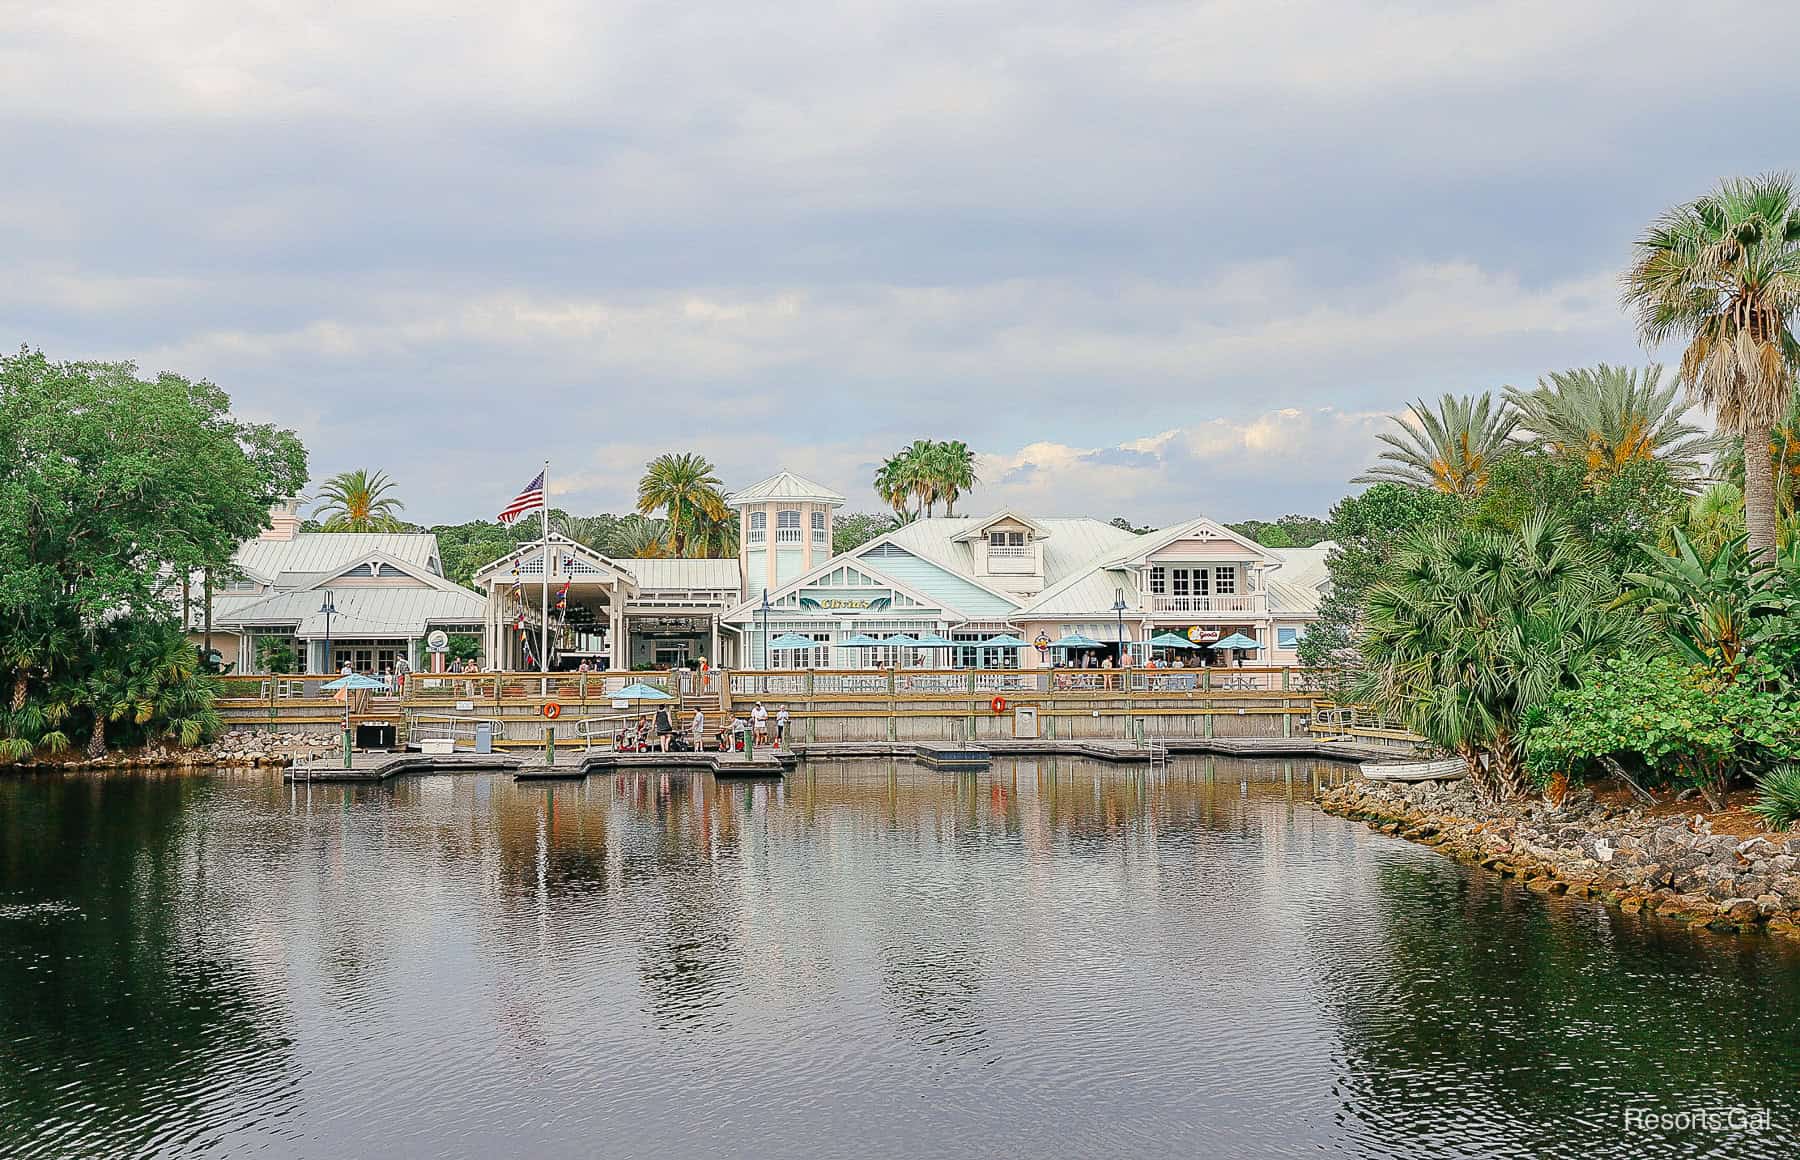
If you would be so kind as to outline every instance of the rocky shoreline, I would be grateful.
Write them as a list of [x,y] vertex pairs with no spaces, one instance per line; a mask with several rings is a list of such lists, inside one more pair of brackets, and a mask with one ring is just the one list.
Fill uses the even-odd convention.
[[1602,805],[1587,791],[1572,792],[1560,806],[1540,800],[1496,810],[1480,809],[1465,783],[1405,785],[1355,781],[1321,790],[1318,800],[1323,809],[1517,879],[1533,892],[1595,897],[1629,912],[1646,912],[1723,931],[1762,932],[1800,939],[1800,836],[1755,836],[1743,839],[1714,832],[1704,816],[1657,817],[1638,808]]
[[44,757],[0,768],[1,769],[44,772],[117,769],[286,766],[296,759],[323,756],[338,752],[342,742],[338,733],[277,732],[233,729],[209,744],[190,748],[157,744],[130,751],[111,753],[96,759],[78,753]]

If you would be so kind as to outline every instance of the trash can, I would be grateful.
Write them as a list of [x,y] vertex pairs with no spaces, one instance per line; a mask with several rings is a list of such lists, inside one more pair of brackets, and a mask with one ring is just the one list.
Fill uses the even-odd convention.
[[488,754],[493,752],[493,738],[494,726],[492,722],[478,722],[475,727],[474,744],[474,753]]

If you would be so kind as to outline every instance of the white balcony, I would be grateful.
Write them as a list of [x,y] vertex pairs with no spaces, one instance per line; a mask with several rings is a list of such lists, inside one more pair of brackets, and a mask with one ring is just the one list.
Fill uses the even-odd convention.
[[1154,595],[1150,597],[1152,611],[1159,613],[1201,614],[1267,614],[1267,594],[1257,593],[1241,594],[1187,595]]
[[802,529],[797,528],[776,528],[775,540],[778,545],[785,544],[798,545],[802,543],[803,538]]

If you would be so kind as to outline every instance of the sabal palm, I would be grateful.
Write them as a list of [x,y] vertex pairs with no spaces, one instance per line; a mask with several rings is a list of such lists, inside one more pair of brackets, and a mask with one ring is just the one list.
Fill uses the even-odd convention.
[[975,468],[975,453],[964,441],[941,441],[933,445],[931,460],[933,471],[937,478],[937,487],[945,506],[946,517],[954,516],[954,504],[965,493],[971,490],[979,481]]
[[1358,646],[1365,666],[1357,692],[1434,743],[1465,758],[1477,791],[1490,800],[1516,796],[1526,790],[1519,735],[1525,713],[1620,645],[1632,622],[1606,612],[1616,590],[1591,551],[1540,511],[1514,532],[1443,527],[1414,534],[1396,555],[1392,575],[1367,593],[1365,629]]
[[1663,368],[1656,363],[1640,369],[1604,365],[1552,373],[1529,392],[1508,386],[1505,397],[1519,415],[1520,427],[1552,453],[1582,462],[1592,480],[1603,479],[1633,461],[1661,460],[1678,479],[1692,479],[1700,474],[1713,441],[1699,428],[1683,421],[1678,382],[1663,383]]
[[[1770,430],[1788,410],[1793,394],[1793,372],[1800,349],[1789,327],[1800,304],[1800,201],[1788,174],[1725,181],[1712,193],[1668,211],[1635,245],[1636,257],[1624,280],[1624,301],[1636,314],[1640,339],[1650,347],[1678,337],[1686,340],[1678,375],[1693,399],[1713,412],[1720,430],[1742,436],[1747,446],[1767,446]],[[1745,501],[1749,550],[1754,554],[1774,552],[1777,520],[1772,474],[1757,461],[1746,474]]]
[[335,532],[389,532],[401,530],[404,525],[397,515],[406,506],[391,493],[395,486],[384,472],[359,469],[339,473],[325,482],[320,491],[321,501],[314,514],[322,519],[322,529]]
[[638,486],[637,510],[646,517],[661,509],[665,514],[670,550],[676,556],[687,555],[687,546],[702,517],[713,519],[723,518],[727,511],[720,481],[713,465],[704,456],[694,453],[663,453],[648,463]]
[[898,519],[904,522],[914,518],[915,514],[912,507],[913,494],[908,465],[902,452],[885,459],[877,470],[873,485],[878,497],[892,509]]
[[1422,400],[1409,404],[1404,415],[1394,418],[1402,433],[1382,433],[1377,437],[1390,448],[1377,456],[1382,462],[1352,481],[1362,483],[1395,482],[1471,497],[1484,489],[1493,461],[1507,449],[1519,417],[1504,407],[1496,407],[1489,393],[1476,396],[1443,395],[1435,410]]

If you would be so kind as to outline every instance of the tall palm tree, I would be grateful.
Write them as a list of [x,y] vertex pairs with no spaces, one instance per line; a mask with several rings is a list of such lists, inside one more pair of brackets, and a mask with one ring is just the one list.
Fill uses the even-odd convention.
[[740,527],[738,513],[727,508],[715,513],[700,512],[694,517],[687,546],[687,555],[697,558],[728,558],[737,556]]
[[402,530],[405,526],[397,515],[406,505],[390,494],[395,486],[384,472],[359,469],[339,473],[326,481],[320,490],[321,502],[313,514],[322,520],[322,530],[333,532],[392,532]]
[[1383,433],[1378,438],[1390,448],[1377,457],[1384,461],[1352,481],[1360,483],[1396,482],[1464,496],[1475,496],[1485,487],[1492,462],[1508,447],[1519,417],[1504,407],[1495,407],[1490,393],[1475,396],[1442,395],[1435,411],[1422,400],[1409,404],[1404,415],[1394,418],[1401,434]]
[[[1787,411],[1793,395],[1793,373],[1800,351],[1790,327],[1800,303],[1800,203],[1789,174],[1723,181],[1714,192],[1666,212],[1635,245],[1636,257],[1624,280],[1624,302],[1636,313],[1640,338],[1648,348],[1678,336],[1686,340],[1678,375],[1694,400],[1712,410],[1721,431],[1742,436],[1747,446],[1762,447],[1770,443],[1770,431]],[[1776,509],[1772,470],[1757,457],[1747,467],[1744,490],[1749,551],[1754,555],[1774,553],[1776,541]]]
[[1526,712],[1627,642],[1639,621],[1609,611],[1618,588],[1596,556],[1570,532],[1539,511],[1514,531],[1441,527],[1414,533],[1396,553],[1389,577],[1369,589],[1359,650],[1364,666],[1357,692],[1431,742],[1464,758],[1477,793],[1490,802],[1520,796],[1528,789],[1523,763],[1522,725]]
[[671,553],[677,556],[685,556],[700,519],[722,519],[727,512],[721,482],[709,460],[697,453],[664,453],[649,462],[639,482],[637,510],[647,516],[661,509],[665,512]]
[[904,453],[898,453],[885,459],[877,470],[873,485],[878,497],[892,509],[897,519],[906,523],[917,516],[912,507],[913,496],[908,467]]
[[1662,383],[1663,368],[1656,363],[1640,369],[1604,365],[1554,373],[1540,380],[1534,391],[1506,388],[1506,398],[1519,414],[1521,428],[1552,453],[1582,462],[1592,482],[1602,479],[1634,461],[1661,460],[1676,478],[1690,481],[1700,474],[1713,441],[1699,428],[1683,421],[1678,382]]
[[932,459],[947,517],[954,515],[954,503],[966,492],[972,489],[979,481],[975,468],[975,454],[964,441],[957,440],[935,443]]

